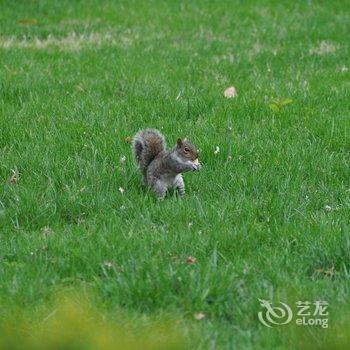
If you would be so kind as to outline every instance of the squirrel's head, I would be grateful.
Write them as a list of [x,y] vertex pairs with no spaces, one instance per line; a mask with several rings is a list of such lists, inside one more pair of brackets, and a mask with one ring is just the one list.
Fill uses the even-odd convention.
[[189,141],[186,139],[180,139],[180,137],[177,141],[176,149],[179,156],[183,158],[183,160],[187,160],[194,161],[198,158],[198,151],[194,145]]

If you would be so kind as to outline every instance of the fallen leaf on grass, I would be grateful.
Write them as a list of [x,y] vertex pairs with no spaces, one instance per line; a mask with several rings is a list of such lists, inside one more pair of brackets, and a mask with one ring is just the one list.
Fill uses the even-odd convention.
[[279,111],[286,106],[292,103],[293,101],[294,100],[288,98],[286,99],[276,99],[270,102],[269,105],[270,109],[275,112],[277,112]]
[[237,94],[236,91],[235,87],[233,86],[229,87],[224,91],[224,96],[227,98],[235,98]]
[[194,264],[198,261],[197,260],[195,257],[191,257],[191,256],[187,258],[186,263],[189,264]]
[[37,19],[33,18],[22,18],[17,21],[18,24],[35,25],[38,23]]
[[11,169],[12,173],[12,174],[9,181],[10,181],[11,184],[17,184],[17,183],[19,179],[19,175],[18,171],[17,171],[13,169]]
[[194,318],[197,320],[201,320],[205,318],[206,315],[202,312],[199,312],[194,314]]

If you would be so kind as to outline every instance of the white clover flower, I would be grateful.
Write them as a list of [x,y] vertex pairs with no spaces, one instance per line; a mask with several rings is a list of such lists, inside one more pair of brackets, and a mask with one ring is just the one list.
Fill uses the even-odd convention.
[[327,204],[324,208],[325,211],[327,212],[331,212],[332,211],[332,207],[328,205]]
[[113,262],[107,261],[106,260],[103,264],[106,268],[110,269],[114,266]]
[[224,91],[224,96],[227,98],[235,98],[237,94],[236,91],[235,87],[233,86],[229,87]]
[[197,320],[201,320],[205,318],[205,314],[203,312],[199,312],[194,314],[194,318]]

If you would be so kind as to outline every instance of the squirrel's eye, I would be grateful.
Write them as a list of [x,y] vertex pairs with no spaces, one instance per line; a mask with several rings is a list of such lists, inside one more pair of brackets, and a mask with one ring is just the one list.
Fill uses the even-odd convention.
[[185,147],[184,150],[185,152],[189,152],[189,148]]

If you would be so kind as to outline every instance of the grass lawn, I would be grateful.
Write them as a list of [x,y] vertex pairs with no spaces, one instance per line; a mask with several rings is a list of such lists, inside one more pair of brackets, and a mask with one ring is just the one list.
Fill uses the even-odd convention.
[[[350,79],[349,39],[350,7],[347,1],[96,1],[20,1],[0,0],[0,323],[4,326],[20,317],[28,325],[19,332],[44,325],[56,310],[55,301],[58,295],[69,293],[74,300],[87,297],[92,308],[103,318],[145,329],[152,335],[152,327],[176,327],[186,343],[175,346],[196,349],[245,349],[346,348],[350,341]],[[188,195],[183,199],[171,194],[162,203],[143,188],[140,175],[135,167],[128,138],[144,127],[159,128],[171,147],[178,137],[189,137],[200,149],[203,168],[200,172],[184,174]],[[326,300],[329,304],[329,328],[289,324],[268,328],[258,321],[258,312],[262,310],[258,299],[287,303],[295,311],[297,301]],[[237,98],[225,99],[223,91],[232,84],[237,90]]]

